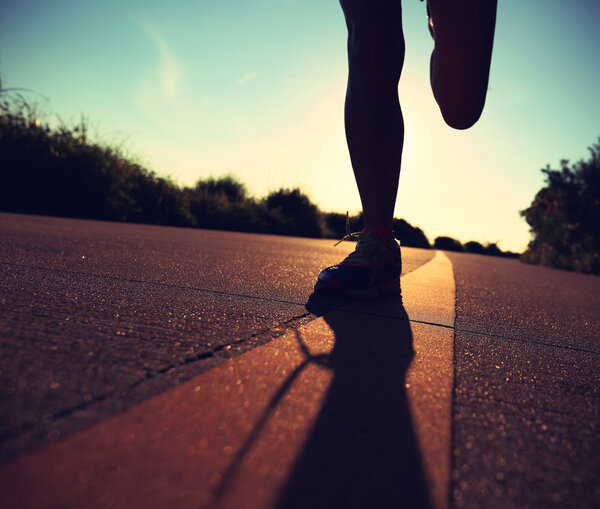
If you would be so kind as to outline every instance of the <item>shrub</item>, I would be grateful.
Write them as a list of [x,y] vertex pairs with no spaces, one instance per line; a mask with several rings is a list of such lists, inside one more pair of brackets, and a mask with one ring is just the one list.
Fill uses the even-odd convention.
[[488,255],[498,256],[502,256],[503,252],[499,249],[496,243],[489,243],[485,246],[484,251],[484,253]]
[[87,123],[83,118],[80,124],[70,128],[63,124],[54,129],[39,121],[37,107],[29,105],[21,94],[2,89],[0,84],[0,178],[3,184],[0,188],[0,208],[4,211],[120,221],[130,221],[187,226],[195,224],[186,199],[178,187],[122,156],[119,150],[89,141]]
[[571,165],[567,160],[561,161],[561,170],[554,170],[548,166],[541,171],[545,174],[546,185],[537,193],[531,205],[520,213],[529,224],[532,238],[525,253],[521,257],[522,261],[582,272],[600,274],[600,139],[595,145],[589,148],[590,158]]
[[250,232],[258,232],[267,231],[266,223],[258,205],[253,199],[247,197],[245,186],[230,175],[217,179],[211,178],[198,181],[194,188],[186,188],[184,191],[188,199],[191,213],[198,227],[213,229],[232,230]]
[[325,232],[325,223],[321,213],[317,207],[311,202],[309,198],[298,189],[279,189],[281,190],[270,193],[266,198],[264,202],[268,210],[273,212],[281,217],[282,221],[277,227],[284,227],[278,233],[286,235],[291,235],[311,237],[323,237]]
[[437,236],[434,241],[434,248],[437,249],[449,251],[463,251],[462,244],[457,240],[453,238],[445,236]]
[[[413,226],[404,219],[394,219],[392,223],[392,228],[396,238],[400,241],[401,245],[408,247],[431,248],[429,241],[421,229]],[[346,215],[339,213],[328,213],[324,215],[327,229],[327,236],[331,236],[335,238],[342,238],[346,233]],[[360,213],[349,217],[351,231],[360,231],[363,227],[363,214]]]
[[428,249],[431,248],[429,241],[421,229],[413,226],[403,219],[393,219],[392,226],[396,237],[403,246],[412,247],[424,248]]
[[476,241],[467,241],[463,246],[465,252],[480,254],[484,254],[486,252],[486,248],[480,243]]

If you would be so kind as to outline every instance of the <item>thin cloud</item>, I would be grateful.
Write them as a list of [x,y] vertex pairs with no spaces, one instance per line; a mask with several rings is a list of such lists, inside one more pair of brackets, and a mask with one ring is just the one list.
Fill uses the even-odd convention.
[[236,82],[236,86],[238,86],[253,80],[257,77],[258,73],[256,72],[252,72],[243,76]]
[[172,103],[175,99],[182,77],[181,67],[164,40],[158,33],[155,39],[160,56],[160,62],[157,71],[162,83],[164,97],[167,102]]
[[162,35],[155,29],[147,25],[139,23],[139,26],[152,40],[158,54],[157,66],[142,79],[137,92],[137,101],[141,108],[147,112],[153,110],[161,103],[171,105],[175,103],[182,79],[183,74],[181,65]]

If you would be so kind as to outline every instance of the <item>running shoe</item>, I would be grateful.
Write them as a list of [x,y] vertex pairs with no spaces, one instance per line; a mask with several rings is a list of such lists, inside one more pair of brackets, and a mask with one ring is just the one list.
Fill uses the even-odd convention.
[[393,235],[393,231],[388,226],[378,225],[353,233],[349,233],[339,241],[336,245],[345,240],[358,241],[355,250],[339,264],[326,268],[320,273],[314,289],[315,293],[337,296],[346,296],[365,299],[378,297],[385,293],[400,294],[400,278],[402,267],[400,247]]

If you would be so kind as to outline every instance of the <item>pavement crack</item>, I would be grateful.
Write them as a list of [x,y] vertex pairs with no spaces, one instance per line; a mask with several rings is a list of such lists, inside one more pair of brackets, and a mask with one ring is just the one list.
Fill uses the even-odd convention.
[[520,338],[499,334],[489,333],[473,330],[459,328],[455,328],[455,332],[459,333],[464,333],[476,335],[496,338],[505,340],[550,347],[560,349],[573,351],[595,355],[600,355],[600,352],[583,348],[580,348],[568,345],[562,345],[550,342],[535,340],[537,339],[525,338]]
[[[450,325],[434,322],[412,319],[408,318],[409,323],[416,323],[453,330],[457,333],[463,333],[484,336],[492,338],[496,338],[505,340],[538,345],[596,355],[600,355],[600,352],[588,349],[575,347],[568,345],[561,345],[556,343],[538,340],[530,338],[521,338],[500,334],[480,331],[457,327],[454,325]],[[363,311],[351,309],[342,309],[340,311],[382,318],[394,319],[406,322],[406,318],[394,316],[368,311]]]
[[48,272],[79,275],[104,279],[160,286],[162,287],[188,290],[192,290],[205,293],[238,297],[263,301],[303,306],[306,303],[284,299],[280,299],[269,297],[211,289],[195,287],[195,286],[184,285],[139,279],[125,277],[107,274],[100,274],[66,269],[50,268],[27,264],[21,264],[1,261],[0,264],[10,266],[26,268]]
[[[246,337],[220,345],[208,351],[201,352],[181,359],[177,362],[172,362],[160,368],[153,370],[146,369],[146,373],[137,380],[125,387],[118,388],[96,396],[90,399],[52,413],[52,421],[68,418],[77,412],[82,411],[106,401],[114,397],[129,393],[144,383],[176,369],[209,359],[216,358],[224,360],[242,354],[254,347],[262,345],[292,329],[296,329],[309,316],[317,317],[309,312],[305,312],[254,333]],[[27,432],[43,426],[41,420],[22,425],[18,428],[11,429],[0,432],[0,443],[4,442]],[[262,341],[254,342],[257,338],[262,338]]]
[[349,313],[359,314],[365,316],[370,316],[378,318],[383,318],[392,319],[400,321],[407,321],[411,323],[416,323],[449,329],[456,330],[454,326],[449,325],[440,323],[413,319],[385,314],[368,311],[363,311],[352,309],[343,309],[343,308],[338,311]]

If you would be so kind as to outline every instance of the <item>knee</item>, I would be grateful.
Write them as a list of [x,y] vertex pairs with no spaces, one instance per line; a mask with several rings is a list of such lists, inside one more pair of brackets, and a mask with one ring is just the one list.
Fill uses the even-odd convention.
[[466,110],[464,109],[453,107],[444,107],[440,106],[442,116],[447,125],[458,130],[466,130],[473,126],[480,118],[484,107]]
[[[384,11],[376,8],[370,8],[368,4],[364,6],[365,2],[361,2],[361,7],[346,5],[345,10],[348,29],[348,53],[350,64],[355,65],[374,67],[382,71],[388,71],[399,76],[404,58],[404,42],[400,15],[396,20]],[[357,2],[343,1],[342,4],[354,4]]]
[[463,89],[457,90],[446,90],[442,91],[434,89],[434,95],[440,109],[443,118],[447,125],[458,130],[465,130],[473,126],[480,118],[484,108],[485,102],[485,96],[482,97]]

